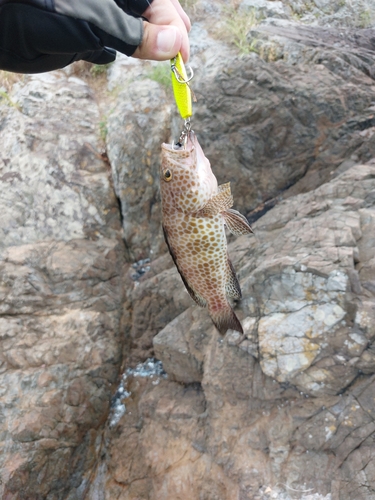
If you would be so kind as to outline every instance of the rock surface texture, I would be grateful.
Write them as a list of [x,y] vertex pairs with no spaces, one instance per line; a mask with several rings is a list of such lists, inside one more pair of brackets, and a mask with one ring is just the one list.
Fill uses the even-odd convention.
[[[375,97],[373,36],[371,2],[324,2],[244,0],[228,7],[228,1],[194,1],[191,39],[195,94],[194,129],[220,183],[231,181],[235,206],[252,220],[255,236],[230,239],[229,252],[241,283],[243,299],[234,306],[245,330],[244,338],[230,331],[223,339],[213,326],[207,312],[193,304],[166,249],[161,233],[158,177],[160,143],[178,137],[181,127],[170,90],[168,64],[144,63],[120,57],[108,70],[108,88],[104,89],[87,69],[79,78],[71,70],[29,77],[0,92],[0,442],[0,497],[9,500],[271,500],[375,500]],[[108,157],[101,153],[105,134]]]
[[[206,312],[190,306],[154,337],[155,356],[162,361],[169,378],[140,383],[136,378],[127,380],[126,413],[117,425],[109,455],[105,498],[203,498],[207,499],[268,498],[264,484],[272,490],[281,483],[296,490],[311,491],[334,498],[361,499],[372,498],[372,458],[374,443],[375,304],[374,299],[375,215],[374,204],[375,182],[375,164],[355,166],[313,191],[293,197],[280,203],[254,224],[255,238],[242,237],[228,247],[239,273],[244,297],[237,310],[244,326],[246,338],[241,341],[233,334],[222,339],[210,322]],[[160,302],[160,311],[173,302],[175,286],[171,278],[177,274],[173,268],[145,279],[138,285],[136,296],[154,286],[156,291],[150,303]],[[156,325],[152,315],[143,329],[151,334]],[[161,298],[159,284],[166,281],[168,275],[170,280]],[[141,467],[144,475],[139,479],[140,470],[129,468],[130,463]]]
[[82,80],[59,73],[51,75],[33,77],[13,91],[11,99],[0,106],[1,151],[0,156],[0,417],[1,424],[0,497],[4,499],[82,498],[100,445],[100,428],[107,418],[112,385],[116,380],[121,359],[120,325],[122,288],[121,274],[125,262],[117,200],[114,195],[107,164],[100,159],[97,150],[100,146],[97,135],[99,116],[91,91]]
[[[195,73],[193,88],[197,101],[194,105],[194,127],[201,144],[215,171],[219,184],[230,181],[236,207],[251,219],[259,217],[264,207],[273,206],[281,192],[284,197],[310,190],[331,179],[332,172],[373,158],[375,149],[374,120],[375,84],[372,76],[375,48],[370,41],[374,30],[343,30],[301,25],[286,12],[282,19],[275,17],[263,18],[268,12],[257,9],[263,16],[260,22],[249,28],[244,54],[232,49],[223,40],[236,38],[224,20],[232,15],[223,2],[202,2],[196,4],[197,18],[190,35],[192,54],[191,63]],[[132,62],[120,59],[110,70],[110,88],[118,92],[119,98],[108,118],[108,156],[113,169],[116,193],[121,202],[126,246],[132,259],[154,258],[165,250],[160,230],[160,200],[157,178],[160,142],[175,140],[181,130],[181,119],[177,118],[169,81],[169,65]],[[250,15],[255,7],[244,3],[240,17]],[[279,2],[262,2],[274,6]],[[170,124],[173,120],[174,125],[170,135]]]

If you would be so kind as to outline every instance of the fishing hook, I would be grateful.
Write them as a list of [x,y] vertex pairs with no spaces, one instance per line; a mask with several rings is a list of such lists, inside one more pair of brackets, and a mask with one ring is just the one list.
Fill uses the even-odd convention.
[[187,118],[184,123],[184,126],[177,143],[172,142],[172,149],[176,150],[174,149],[176,145],[178,149],[182,147],[186,148],[186,144],[191,131],[191,125],[190,118]]
[[187,80],[184,79],[178,70],[175,64],[176,58],[175,56],[174,60],[174,64],[173,62],[171,66],[171,71],[173,72],[178,83],[183,84],[188,84],[188,82],[190,82],[194,76],[194,73],[191,67],[191,66],[186,67],[186,69],[189,69],[190,74],[191,75],[185,79]]

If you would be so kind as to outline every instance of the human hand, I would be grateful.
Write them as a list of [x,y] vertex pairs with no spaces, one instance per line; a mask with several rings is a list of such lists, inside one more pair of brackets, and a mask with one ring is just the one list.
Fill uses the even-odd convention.
[[182,8],[178,0],[154,0],[142,15],[150,22],[144,22],[144,32],[142,41],[132,56],[139,59],[166,60],[173,58],[180,51],[184,62],[188,62],[190,51],[188,33],[192,27],[189,18]]
[[[189,43],[187,34],[190,29],[190,21],[177,0],[109,0],[66,0],[53,3],[53,10],[48,2],[44,3],[39,0],[14,0],[10,2],[0,1],[0,69],[22,73],[38,73],[64,67],[77,60],[84,60],[97,64],[106,64],[115,60],[117,50],[126,55],[143,59],[166,60],[173,57],[180,51],[185,62],[189,59]],[[142,21],[140,15],[150,22]]]

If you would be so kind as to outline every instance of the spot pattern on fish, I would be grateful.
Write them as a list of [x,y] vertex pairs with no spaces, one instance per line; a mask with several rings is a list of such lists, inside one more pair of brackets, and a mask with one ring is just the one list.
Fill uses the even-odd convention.
[[237,277],[228,256],[224,222],[234,234],[247,234],[252,232],[246,218],[236,211],[231,209],[233,202],[229,182],[219,187],[210,165],[192,131],[187,140],[186,148],[175,149],[171,145],[162,144],[162,160],[160,174],[164,235],[174,262],[190,295],[200,307],[207,307],[210,315],[216,327],[223,335],[229,328],[243,333],[242,327],[229,302],[227,296],[237,299],[241,298],[241,292]]

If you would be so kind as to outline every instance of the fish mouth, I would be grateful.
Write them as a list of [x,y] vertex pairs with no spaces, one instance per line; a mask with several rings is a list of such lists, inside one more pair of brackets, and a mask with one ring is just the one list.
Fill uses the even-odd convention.
[[185,148],[189,150],[191,150],[196,147],[197,139],[197,138],[193,130],[190,130],[187,135],[186,140]]

